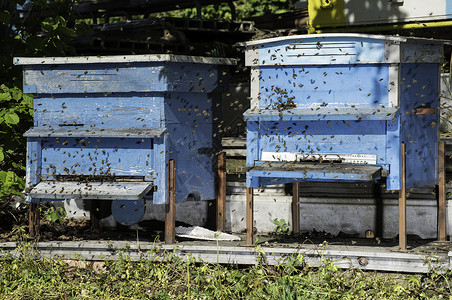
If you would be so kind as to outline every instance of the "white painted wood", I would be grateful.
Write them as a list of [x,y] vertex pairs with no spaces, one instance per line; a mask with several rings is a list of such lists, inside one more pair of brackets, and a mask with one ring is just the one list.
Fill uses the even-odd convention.
[[377,164],[377,156],[370,154],[360,154],[320,153],[313,153],[305,154],[307,153],[284,152],[267,152],[263,151],[261,159],[263,161],[277,161],[290,162],[307,160],[320,161],[318,160],[327,161],[337,161],[339,160],[344,163],[369,164]]
[[446,18],[446,0],[438,0],[426,2],[425,0],[409,0],[405,1],[397,0],[392,0],[390,1],[384,0],[360,1],[350,0],[344,0],[344,12],[347,25],[377,24],[396,23],[418,21],[429,21],[442,19]]
[[257,66],[259,63],[259,54],[258,47],[248,47],[245,54],[245,65],[248,66]]
[[401,59],[401,47],[399,42],[391,41],[386,41],[385,44],[385,62],[388,63],[400,63]]
[[251,67],[251,79],[250,86],[251,94],[250,105],[250,109],[257,109],[259,104],[259,68],[257,67]]
[[388,86],[388,106],[391,107],[397,107],[399,106],[400,94],[400,66],[397,64],[391,64],[389,65]]
[[419,42],[439,44],[446,42],[446,40],[442,40],[422,38],[413,37],[393,36],[379,35],[367,34],[345,33],[327,33],[323,34],[319,34],[311,35],[313,34],[297,35],[287,36],[258,40],[247,42],[246,45],[247,47],[266,43],[283,41],[290,40],[296,40],[315,39],[333,37],[339,37],[343,38],[350,37],[363,38],[384,40],[387,41],[403,43],[409,40],[415,40]]

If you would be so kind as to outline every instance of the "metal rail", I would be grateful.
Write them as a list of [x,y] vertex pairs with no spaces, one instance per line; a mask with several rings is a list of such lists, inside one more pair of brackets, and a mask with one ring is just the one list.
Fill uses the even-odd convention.
[[[331,245],[326,247],[322,245],[301,245],[294,247],[279,245],[272,247],[273,244],[253,247],[245,247],[238,245],[223,245],[217,246],[205,243],[167,245],[159,243],[120,241],[66,241],[62,242],[39,242],[32,245],[32,251],[44,257],[63,258],[63,259],[96,261],[103,260],[116,260],[125,255],[129,256],[131,260],[148,259],[159,261],[164,261],[176,256],[185,259],[194,259],[199,262],[227,264],[250,265],[261,263],[268,265],[275,265],[282,264],[291,259],[303,259],[304,263],[308,264],[313,267],[318,267],[324,264],[324,258],[343,268],[354,268],[364,270],[412,273],[427,273],[434,268],[444,270],[451,269],[452,251],[444,251],[437,253],[409,253],[396,251],[396,247],[345,246]],[[22,255],[16,242],[0,243],[0,257],[8,254],[17,255]]]

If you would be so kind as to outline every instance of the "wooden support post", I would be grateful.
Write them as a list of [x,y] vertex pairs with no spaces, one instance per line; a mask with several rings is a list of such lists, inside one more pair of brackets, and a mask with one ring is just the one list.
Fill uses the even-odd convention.
[[401,190],[399,190],[399,250],[403,251],[407,251],[407,245],[406,222],[406,144],[402,142],[401,147],[401,160],[402,165],[401,172],[400,177],[401,175]]
[[30,203],[29,208],[29,235],[31,238],[35,238],[39,236],[40,230],[40,218],[39,203]]
[[440,142],[438,146],[438,196],[437,194],[438,200],[438,237],[439,241],[446,241],[447,237],[446,236],[446,182],[445,159],[445,142]]
[[226,191],[226,152],[222,152],[218,155],[217,174],[217,202],[216,227],[217,231],[225,232],[225,213]]
[[300,183],[297,182],[293,183],[292,208],[292,217],[293,231],[293,235],[298,236],[300,233],[300,222],[299,201],[299,184]]
[[93,199],[88,201],[92,202],[90,204],[90,214],[91,228],[94,232],[99,233],[101,232],[100,224],[101,214],[101,205],[100,200],[97,200]]
[[253,246],[254,234],[254,225],[253,227],[254,219],[254,201],[253,188],[249,187],[247,187],[246,192],[246,246]]
[[169,160],[167,171],[167,180],[168,184],[167,197],[167,202],[165,208],[165,244],[175,244],[175,230],[176,208],[176,162],[173,160]]

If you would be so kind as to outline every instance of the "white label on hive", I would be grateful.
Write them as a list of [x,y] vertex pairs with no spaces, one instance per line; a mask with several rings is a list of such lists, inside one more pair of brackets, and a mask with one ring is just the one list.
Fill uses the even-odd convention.
[[343,163],[368,164],[377,164],[377,156],[370,154],[351,154],[329,153],[307,153],[285,152],[262,152],[261,161],[280,161],[284,162],[305,161],[330,161],[334,162],[337,161]]

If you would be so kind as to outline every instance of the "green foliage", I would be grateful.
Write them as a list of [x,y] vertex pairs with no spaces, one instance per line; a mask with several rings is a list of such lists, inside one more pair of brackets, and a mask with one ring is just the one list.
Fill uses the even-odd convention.
[[191,257],[182,258],[173,253],[165,253],[161,250],[142,254],[147,258],[136,261],[121,252],[117,261],[108,260],[104,263],[95,263],[83,261],[70,261],[42,258],[24,241],[16,250],[16,256],[3,255],[0,261],[0,298],[5,299],[433,299],[450,299],[452,272],[433,269],[429,274],[419,275],[367,272],[354,269],[343,270],[324,257],[320,258],[321,265],[316,269],[307,265],[302,254],[289,256],[277,266],[269,266],[262,264],[246,267],[241,266],[198,263]]
[[56,207],[56,208],[53,206],[51,206],[44,211],[44,215],[46,219],[52,222],[58,222],[61,224],[63,224],[63,220],[67,215],[66,211],[63,206]]
[[280,219],[276,218],[273,222],[276,226],[276,227],[275,231],[277,235],[283,235],[288,233],[289,231],[289,227],[285,220],[286,219]]
[[68,23],[75,24],[71,11],[74,0],[60,0],[54,1],[57,5],[50,6],[46,0],[35,0],[28,3],[34,10],[45,9],[51,16],[42,18],[31,15],[20,16],[16,5],[23,5],[25,1],[21,0],[15,1],[1,1],[0,6],[0,35],[2,39],[2,46],[0,50],[0,201],[10,194],[20,195],[25,186],[23,178],[25,174],[25,140],[22,136],[24,132],[32,126],[33,106],[33,96],[22,93],[22,69],[13,65],[13,56],[57,56],[72,53],[73,49],[66,43],[78,34],[87,30],[86,24],[77,24],[71,27]]
[[[265,14],[276,13],[283,13],[291,10],[295,1],[291,0],[255,0],[247,1],[241,0],[239,1],[234,1],[234,4],[238,20],[242,20],[251,17],[261,16]],[[218,4],[214,5],[202,6],[202,17],[206,19],[232,19],[231,8],[226,4]],[[180,10],[155,14],[158,16],[164,16],[188,18],[194,18],[198,15],[195,8]]]

